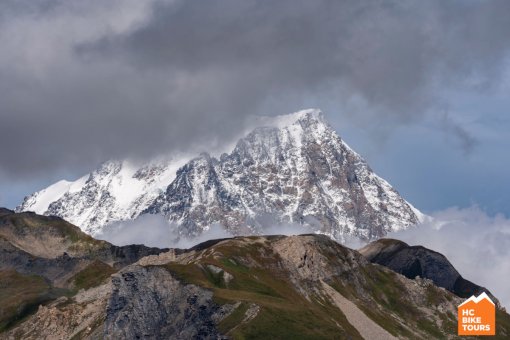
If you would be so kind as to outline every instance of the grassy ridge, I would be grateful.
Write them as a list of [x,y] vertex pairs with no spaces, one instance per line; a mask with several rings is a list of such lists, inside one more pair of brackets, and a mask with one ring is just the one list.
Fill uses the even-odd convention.
[[[219,324],[219,330],[235,339],[256,339],[260,338],[283,339],[307,339],[360,338],[359,333],[349,323],[342,312],[325,297],[314,289],[314,284],[303,282],[290,282],[291,275],[282,264],[278,254],[273,252],[269,241],[246,242],[242,241],[219,243],[203,252],[189,264],[170,263],[165,266],[173,275],[184,282],[198,285],[212,290],[217,304],[238,304],[237,309]],[[410,289],[395,272],[376,265],[369,264],[352,270],[344,271],[328,280],[328,284],[354,303],[370,318],[394,336],[402,338],[443,339],[456,337],[457,317],[451,312],[435,306],[452,304],[453,294],[429,284],[416,282],[420,287],[416,298],[423,299],[418,301],[405,294]],[[325,256],[332,267],[340,266],[349,256],[345,247],[322,245],[321,254]],[[510,316],[498,310],[497,317],[497,338],[507,338],[510,327]],[[259,311],[253,319],[249,319],[249,309],[258,305]],[[256,241],[255,237],[245,239]],[[422,307],[430,309],[425,311]]]
[[[91,236],[81,231],[80,228],[60,218],[52,216],[45,216],[39,215],[29,212],[15,213],[0,216],[0,219],[3,225],[2,228],[6,230],[10,229],[18,240],[23,240],[25,236],[29,235],[37,240],[36,242],[44,243],[46,238],[61,239],[66,252],[73,254],[82,255],[92,254],[96,251],[110,245],[105,241],[95,239]],[[33,238],[30,242],[34,242]],[[0,229],[0,234],[3,232]]]
[[33,275],[23,275],[13,270],[0,271],[0,332],[1,332],[13,326],[25,317],[35,312],[40,304],[51,300],[62,294],[60,291],[52,289],[42,277]]
[[[220,304],[242,302],[235,311],[219,324],[219,330],[235,339],[259,339],[263,338],[280,339],[328,339],[349,337],[353,339],[362,339],[357,330],[348,323],[342,312],[320,296],[310,295],[308,299],[298,292],[288,280],[289,274],[285,273],[278,262],[279,257],[273,253],[269,253],[267,248],[251,244],[245,244],[238,246],[228,244],[216,246],[214,255],[203,257],[198,264],[184,264],[170,263],[164,267],[179,279],[185,282],[199,285],[213,290],[215,301]],[[247,309],[254,304],[260,308],[254,319],[245,322]],[[228,283],[224,279],[223,272],[212,271],[207,265],[214,265],[234,276]]]
[[116,272],[112,267],[100,261],[96,260],[84,269],[73,276],[70,280],[76,291],[77,290],[84,289],[88,289],[99,285],[106,281],[112,274]]

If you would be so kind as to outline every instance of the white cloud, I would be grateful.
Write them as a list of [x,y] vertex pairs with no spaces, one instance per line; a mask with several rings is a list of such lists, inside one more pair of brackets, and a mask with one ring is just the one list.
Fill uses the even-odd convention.
[[[196,237],[188,238],[179,235],[177,225],[168,222],[162,215],[157,215],[145,214],[133,220],[118,222],[107,226],[96,238],[105,240],[119,246],[133,244],[143,244],[147,246],[166,248],[181,248],[186,249],[198,244],[213,239],[228,238],[236,236],[227,231],[220,224],[215,224]],[[310,233],[314,232],[310,227],[303,225],[288,223],[280,223],[270,217],[260,218],[257,230],[253,232],[246,231],[241,233],[241,235],[251,235],[255,234],[264,235],[296,235]]]
[[96,236],[99,239],[105,240],[119,246],[133,244],[143,244],[147,246],[163,248],[189,248],[195,245],[208,240],[214,239],[234,237],[219,225],[214,225],[197,237],[191,238],[185,238],[178,235],[178,227],[174,224],[167,222],[163,216],[157,215],[145,214],[133,220],[114,223],[106,227],[100,234]]
[[160,215],[153,215],[147,214],[132,220],[114,223],[106,227],[96,238],[105,240],[119,246],[133,244],[143,244],[147,246],[160,247],[160,248],[171,247],[176,241],[175,228],[171,225]]
[[399,239],[411,245],[421,245],[444,254],[463,277],[490,290],[506,308],[510,307],[510,219],[500,214],[491,217],[478,207],[474,206],[466,209],[452,208],[432,213],[433,220],[411,229],[404,231],[389,234],[388,237]]

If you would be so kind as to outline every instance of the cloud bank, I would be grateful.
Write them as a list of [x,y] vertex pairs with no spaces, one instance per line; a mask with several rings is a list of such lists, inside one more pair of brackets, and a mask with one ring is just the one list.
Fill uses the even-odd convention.
[[478,207],[474,206],[466,209],[452,208],[432,214],[434,221],[426,223],[415,228],[400,232],[389,234],[388,237],[400,239],[411,245],[421,245],[444,254],[464,278],[486,287],[495,295],[506,308],[510,308],[510,220],[502,215],[489,216]]
[[[147,246],[166,248],[177,248],[186,249],[208,240],[234,237],[234,235],[225,230],[222,226],[215,224],[198,236],[189,238],[180,235],[178,226],[169,222],[161,215],[144,214],[133,220],[119,222],[109,225],[94,237],[105,240],[119,246],[133,244],[143,244]],[[304,225],[289,223],[279,223],[268,216],[266,216],[257,220],[258,227],[255,234],[264,235],[296,235],[310,233],[312,232],[310,228]],[[253,233],[246,231],[243,235],[253,235]]]
[[[88,170],[100,161],[111,158],[142,157],[224,143],[242,126],[248,115],[292,112],[303,107],[328,105],[339,109],[328,118],[350,119],[372,126],[393,126],[420,120],[431,108],[448,107],[448,99],[441,95],[448,89],[488,89],[498,85],[509,51],[508,39],[510,2],[504,0],[484,1],[353,1],[263,1],[127,0],[99,1],[16,0],[0,2],[0,145],[4,146],[0,172],[18,178],[51,173],[60,168]],[[445,130],[459,137],[465,150],[472,148],[473,139],[449,120],[444,120]]]

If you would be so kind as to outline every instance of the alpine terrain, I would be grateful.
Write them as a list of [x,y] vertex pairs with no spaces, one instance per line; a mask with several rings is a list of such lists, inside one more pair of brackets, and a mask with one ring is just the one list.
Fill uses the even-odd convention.
[[232,150],[217,157],[204,152],[194,159],[168,158],[138,165],[127,160],[106,162],[96,170],[74,182],[61,181],[27,197],[15,211],[33,211],[40,214],[59,216],[79,226],[87,233],[96,235],[113,222],[133,219],[145,214],[161,214],[178,229],[179,236],[192,237],[200,234],[214,224],[220,224],[234,235],[263,234],[266,224],[291,223],[309,226],[310,231],[327,235],[341,242],[347,234],[369,241],[384,236],[387,232],[404,229],[419,222],[423,215],[402,198],[386,181],[375,174],[364,160],[343,141],[325,120],[321,111],[312,109],[272,118],[259,119],[257,127],[242,137]]
[[[324,235],[275,236],[252,236],[208,241],[189,249],[158,249],[141,246],[116,247],[104,241],[96,240],[60,218],[0,209],[0,339],[349,339],[457,339],[457,307],[464,299],[458,296],[455,290],[444,288],[435,283],[444,283],[442,272],[436,270],[439,264],[450,265],[444,257],[427,249],[405,251],[405,245],[398,245],[405,253],[396,256],[394,241],[378,242],[364,251],[372,259],[392,256],[397,260],[388,267],[373,263],[357,251],[343,246]],[[390,269],[397,263],[406,263],[405,259],[421,261],[420,271],[428,277],[409,278]],[[507,339],[510,334],[510,316],[498,305],[496,313],[497,339]],[[471,294],[484,287],[465,285],[462,294]],[[453,266],[448,274],[453,280],[458,273]]]

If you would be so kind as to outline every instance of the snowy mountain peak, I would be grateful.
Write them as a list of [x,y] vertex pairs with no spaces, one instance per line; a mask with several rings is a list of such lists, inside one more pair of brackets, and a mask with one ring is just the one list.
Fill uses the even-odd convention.
[[181,235],[187,237],[198,235],[214,224],[219,224],[234,234],[262,233],[267,225],[292,224],[307,225],[312,232],[324,233],[340,241],[348,234],[369,240],[383,236],[389,231],[403,229],[418,222],[422,215],[408,203],[385,181],[374,173],[360,156],[347,146],[329,125],[320,110],[310,109],[275,117],[259,117],[255,128],[238,141],[234,148],[218,157],[203,153],[192,159],[186,157],[154,161],[147,164],[137,165],[129,161],[112,161],[102,164],[98,169],[74,182],[61,181],[30,196],[18,207],[18,211],[33,210],[39,213],[58,215],[76,224],[89,233],[96,234],[113,222],[133,219],[145,214],[161,214],[176,227]]

